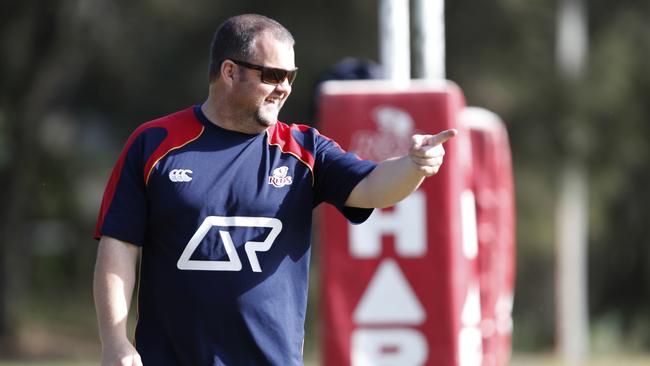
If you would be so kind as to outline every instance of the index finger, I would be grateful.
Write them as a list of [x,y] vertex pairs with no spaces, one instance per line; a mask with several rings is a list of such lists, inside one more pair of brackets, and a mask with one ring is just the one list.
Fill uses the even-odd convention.
[[428,146],[435,146],[444,143],[458,134],[458,130],[454,129],[450,129],[443,131],[435,135],[430,136],[424,143],[423,145]]

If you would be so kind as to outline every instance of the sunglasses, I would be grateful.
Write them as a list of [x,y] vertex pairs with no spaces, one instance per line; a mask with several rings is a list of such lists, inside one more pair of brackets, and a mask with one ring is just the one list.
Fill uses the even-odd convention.
[[250,69],[257,70],[261,71],[261,81],[264,83],[276,85],[283,83],[286,78],[288,80],[290,85],[293,83],[297,75],[298,68],[291,70],[287,70],[278,68],[274,68],[253,64],[238,60],[230,59],[233,62],[238,65],[243,66]]

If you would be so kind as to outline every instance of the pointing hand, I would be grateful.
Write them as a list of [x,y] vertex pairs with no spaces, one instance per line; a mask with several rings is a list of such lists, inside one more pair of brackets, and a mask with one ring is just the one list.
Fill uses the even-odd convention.
[[443,158],[445,151],[442,144],[457,135],[458,131],[455,129],[450,129],[441,132],[435,135],[413,135],[410,148],[409,155],[412,161],[420,171],[424,175],[428,177],[437,173],[443,162]]

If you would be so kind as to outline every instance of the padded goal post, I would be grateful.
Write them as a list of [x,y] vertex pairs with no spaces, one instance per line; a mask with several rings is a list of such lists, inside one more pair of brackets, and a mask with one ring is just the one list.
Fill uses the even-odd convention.
[[[321,273],[322,352],[324,365],[481,365],[494,357],[486,357],[492,345],[486,337],[483,313],[492,314],[483,305],[497,286],[481,283],[497,277],[484,275],[483,251],[503,251],[496,256],[506,259],[504,263],[513,266],[514,242],[508,245],[483,245],[481,226],[490,217],[514,217],[512,200],[495,211],[482,211],[476,192],[484,192],[479,185],[490,180],[476,180],[475,169],[480,169],[484,176],[492,167],[487,160],[475,163],[475,153],[485,154],[484,150],[472,149],[476,128],[460,120],[466,105],[460,87],[450,82],[412,81],[402,85],[383,80],[364,81],[332,81],[324,83],[319,106],[319,130],[362,158],[378,161],[407,153],[411,135],[415,133],[435,133],[454,127],[461,133],[445,144],[445,161],[438,175],[426,180],[416,192],[393,207],[375,211],[368,221],[360,225],[351,225],[331,206],[324,207],[320,215]],[[509,185],[504,183],[505,194],[513,195],[509,161],[494,168],[509,170],[494,179],[510,179]],[[499,303],[510,312],[512,300],[512,283],[505,279],[502,286],[509,286],[509,298]],[[499,147],[509,155],[507,137],[497,146],[484,144],[486,151]],[[501,303],[509,299],[510,308]],[[509,214],[498,210],[511,210]]]

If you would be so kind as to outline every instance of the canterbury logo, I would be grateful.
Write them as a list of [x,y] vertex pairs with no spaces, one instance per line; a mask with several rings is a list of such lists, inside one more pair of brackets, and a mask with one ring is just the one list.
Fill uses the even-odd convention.
[[269,178],[268,184],[270,184],[275,187],[279,188],[283,187],[287,185],[291,185],[292,181],[292,177],[287,175],[289,167],[283,166],[273,170],[272,174]]
[[169,176],[170,181],[175,182],[188,182],[192,180],[191,174],[193,174],[192,170],[186,169],[175,169],[170,171]]

